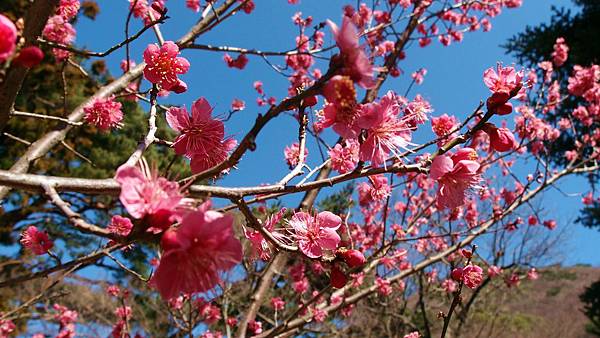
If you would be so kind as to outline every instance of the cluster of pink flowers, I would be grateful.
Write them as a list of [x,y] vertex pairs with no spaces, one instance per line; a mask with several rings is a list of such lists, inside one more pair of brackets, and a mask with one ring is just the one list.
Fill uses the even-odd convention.
[[159,85],[162,89],[179,93],[185,92],[188,89],[186,83],[179,79],[177,75],[185,74],[189,69],[190,65],[187,59],[179,56],[179,48],[173,41],[167,41],[160,47],[155,44],[148,45],[143,55],[146,66],[144,69],[144,75],[147,80],[154,84]]
[[343,143],[339,143],[334,146],[328,153],[330,157],[331,161],[331,167],[335,170],[342,174],[349,172],[355,169],[357,164],[359,160],[359,143],[354,139],[346,139]]
[[244,69],[248,62],[249,61],[246,55],[242,53],[238,55],[235,59],[228,54],[226,54],[228,53],[224,54],[223,59],[225,61],[229,68],[236,68],[241,70]]
[[107,228],[110,233],[115,234],[121,236],[128,236],[131,232],[133,228],[133,224],[129,218],[120,216],[115,214],[112,218],[110,223]]
[[180,108],[174,107],[169,109],[167,113],[167,121],[171,128],[181,133],[172,145],[176,153],[187,157],[191,159],[191,168],[193,173],[198,173],[210,168],[221,163],[227,159],[228,154],[237,144],[235,140],[230,138],[225,138],[223,122],[212,117],[212,108],[205,98],[201,98],[193,103],[191,117],[185,107]]
[[10,337],[10,336],[14,331],[16,329],[16,325],[10,320],[8,320],[0,319],[0,337],[4,338],[5,337]]
[[[289,146],[286,146],[284,150],[284,155],[287,165],[291,168],[293,168],[298,165],[299,162],[300,150],[299,144],[296,142]],[[305,159],[308,155],[308,150],[305,146],[304,151],[304,157]]]
[[[44,28],[42,33],[45,38],[50,41],[65,45],[71,44],[75,40],[76,31],[66,18],[61,15],[55,15],[49,19]],[[70,52],[57,48],[53,48],[52,51],[55,57],[58,61],[62,61],[70,56]]]
[[122,126],[121,122],[123,119],[122,104],[114,100],[114,97],[110,97],[106,98],[97,98],[92,101],[86,106],[84,107],[85,119],[87,123],[93,124],[101,130],[106,131],[115,128],[119,128]]
[[[265,239],[260,231],[252,229],[244,228],[244,235],[250,242],[252,246],[252,257],[259,257],[263,260],[267,261],[270,257],[272,249],[270,243]],[[274,238],[280,241],[285,242],[286,236],[277,231],[275,227],[283,218],[287,208],[282,208],[276,213],[266,218],[262,225],[263,229],[271,233]]]
[[522,88],[523,84],[522,83],[524,75],[522,71],[516,71],[514,67],[503,67],[502,64],[498,63],[497,68],[489,68],[484,73],[483,78],[485,85],[489,88],[493,95],[487,100],[487,106],[489,110],[501,115],[506,115],[512,113],[512,104],[507,101],[516,96]]
[[219,272],[228,271],[242,260],[242,248],[240,242],[234,237],[232,225],[233,221],[232,215],[224,215],[218,212],[210,210],[211,202],[205,202],[197,210],[186,213],[182,218],[177,228],[168,230],[162,235],[161,246],[163,252],[160,262],[150,282],[159,292],[164,299],[170,299],[178,296],[182,293],[189,294],[208,291],[214,287],[220,281]]
[[37,227],[33,226],[29,226],[26,230],[22,232],[20,242],[25,248],[29,250],[36,255],[43,255],[47,253],[53,246],[53,241],[49,237],[47,233],[40,231]]
[[156,20],[161,17],[161,13],[165,10],[164,4],[164,0],[153,0],[152,5],[149,4],[148,0],[129,0],[130,4],[130,10],[132,10],[134,17],[143,19],[144,24],[148,25],[154,20]]
[[56,10],[56,14],[61,16],[62,17],[67,21],[69,21],[73,19],[77,14],[80,8],[80,1],[78,0],[60,0],[60,2]]
[[56,337],[65,338],[70,338],[75,337],[75,322],[78,318],[78,314],[76,311],[68,309],[67,307],[58,304],[54,304],[53,307],[56,312],[54,316],[57,321],[59,321],[60,325],[59,333]]

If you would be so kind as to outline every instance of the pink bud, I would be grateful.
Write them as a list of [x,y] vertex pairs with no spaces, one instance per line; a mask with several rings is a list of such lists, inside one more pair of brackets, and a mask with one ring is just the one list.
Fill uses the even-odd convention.
[[331,286],[335,288],[339,289],[345,286],[347,282],[347,277],[337,266],[333,266],[331,270],[330,281]]
[[463,269],[461,268],[456,268],[452,270],[451,274],[451,278],[456,281],[461,281],[463,277]]
[[517,145],[515,138],[511,131],[507,128],[498,128],[490,123],[486,123],[482,129],[487,133],[490,139],[490,145],[495,151],[502,152],[513,150]]
[[13,60],[13,64],[29,68],[36,66],[43,60],[44,56],[43,52],[36,46],[28,46],[30,47],[23,48],[20,52],[18,56]]
[[345,250],[341,255],[341,256],[346,264],[351,268],[363,266],[366,262],[366,260],[362,252],[361,252],[357,250]]

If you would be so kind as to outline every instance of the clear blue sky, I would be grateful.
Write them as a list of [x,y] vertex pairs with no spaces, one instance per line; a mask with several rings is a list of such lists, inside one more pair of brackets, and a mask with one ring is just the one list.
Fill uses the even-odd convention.
[[[471,111],[488,93],[482,82],[482,71],[500,61],[510,64],[514,61],[499,46],[514,34],[523,30],[527,26],[549,21],[551,5],[572,7],[569,0],[524,0],[523,7],[507,11],[492,21],[493,29],[487,33],[467,33],[462,43],[443,48],[438,42],[424,49],[413,46],[407,51],[407,59],[400,64],[406,75],[387,82],[384,89],[392,89],[403,94],[410,82],[409,74],[423,66],[429,70],[424,84],[413,89],[412,94],[420,93],[432,103],[435,111],[432,115],[453,114],[460,117]],[[189,105],[200,96],[205,96],[215,108],[215,113],[226,112],[233,98],[240,98],[246,101],[247,109],[235,116],[226,126],[227,133],[240,139],[252,123],[256,114],[265,110],[254,105],[256,95],[251,84],[256,80],[264,81],[266,93],[280,98],[286,96],[287,80],[272,70],[259,58],[250,56],[250,63],[244,71],[226,68],[221,53],[202,51],[187,51],[183,53],[191,62],[191,69],[183,78],[191,89],[183,95],[172,95],[163,102]],[[198,43],[258,48],[264,50],[286,50],[294,47],[294,36],[298,33],[290,18],[297,10],[313,17],[316,23],[329,18],[340,22],[343,0],[302,0],[301,5],[291,6],[284,0],[258,0],[256,10],[250,16],[240,13],[197,40]],[[232,173],[221,183],[231,186],[246,186],[272,182],[285,174],[287,168],[283,161],[283,148],[295,140],[297,128],[290,117],[283,116],[269,125],[269,129],[259,137],[257,151],[247,154],[239,166],[240,170]],[[555,190],[548,193],[543,200],[548,215],[556,218],[562,227],[568,226],[569,241],[562,248],[565,264],[586,263],[600,266],[597,246],[600,242],[600,232],[585,229],[572,223],[579,213],[581,195],[567,197]],[[99,1],[101,12],[95,23],[83,18],[78,25],[77,45],[93,50],[100,51],[123,39],[125,18],[128,4],[126,0]],[[183,7],[183,0],[171,0],[167,2],[172,19],[161,27],[166,40],[176,40],[199,16]],[[132,44],[132,57],[139,62],[146,44],[155,41],[152,33],[148,32],[143,39]],[[561,186],[566,193],[587,192],[587,183],[580,179],[571,180]],[[107,59],[112,74],[119,75],[118,63],[126,55],[122,49]],[[316,146],[310,144],[309,164],[317,164],[320,159]],[[273,62],[283,65],[283,59],[273,58]],[[137,23],[132,30],[139,28]]]

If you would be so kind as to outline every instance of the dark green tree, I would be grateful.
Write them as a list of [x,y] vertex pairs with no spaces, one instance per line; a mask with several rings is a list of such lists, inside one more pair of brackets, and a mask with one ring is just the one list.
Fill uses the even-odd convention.
[[[504,46],[507,52],[515,57],[521,65],[532,67],[540,62],[549,60],[555,42],[558,37],[564,37],[570,49],[568,59],[562,67],[555,67],[555,72],[559,73],[561,93],[566,93],[569,75],[574,65],[589,66],[594,63],[598,64],[600,60],[600,44],[596,43],[600,34],[600,2],[596,0],[573,0],[578,10],[552,7],[553,14],[549,23],[544,23],[538,26],[528,27],[522,32],[510,38]],[[565,152],[573,149],[576,137],[573,133],[563,132],[556,142],[547,145],[549,151],[548,156],[554,163],[566,164]],[[576,107],[582,103],[582,99],[570,96],[560,104],[555,111],[548,113],[548,119],[556,124],[561,118],[569,118]],[[597,227],[600,231],[600,206],[597,202],[586,207],[578,221],[589,228]],[[585,126],[576,119],[571,119],[574,128],[580,135],[584,135],[597,126]],[[596,172],[588,174],[589,183],[594,187],[600,178],[600,173]],[[588,156],[591,151],[591,147],[586,150]]]

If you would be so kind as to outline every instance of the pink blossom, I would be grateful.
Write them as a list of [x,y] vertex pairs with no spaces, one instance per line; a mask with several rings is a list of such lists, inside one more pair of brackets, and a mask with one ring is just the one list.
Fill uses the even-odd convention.
[[510,98],[516,96],[518,92],[522,87],[522,81],[524,76],[523,71],[517,72],[514,67],[503,67],[501,63],[498,63],[497,68],[489,68],[484,72],[483,79],[485,84],[493,94],[488,100],[488,109],[494,109],[497,114],[502,115],[509,114],[512,110],[512,105],[507,103]]
[[62,16],[67,22],[76,16],[79,10],[80,6],[80,1],[78,0],[60,0],[59,6],[58,6],[56,10],[56,14]]
[[443,281],[441,285],[445,292],[450,293],[452,293],[456,291],[457,290],[457,286],[456,282],[450,279],[447,279]]
[[423,83],[424,79],[424,77],[427,73],[427,69],[423,68],[422,68],[417,71],[413,73],[412,74],[411,76],[417,85],[419,85]]
[[[299,159],[300,153],[299,144],[296,142],[289,146],[286,146],[284,150],[284,155],[286,162],[290,168],[294,168],[299,163]],[[308,150],[305,146],[304,151],[304,157],[305,159],[308,155]]]
[[483,281],[483,271],[481,267],[474,265],[468,265],[462,269],[462,279],[465,285],[470,288],[473,289],[477,288]]
[[342,174],[349,172],[355,169],[357,164],[359,160],[359,143],[354,139],[348,139],[344,142],[344,146],[338,143],[328,152],[330,159],[332,168]]
[[114,128],[120,128],[123,117],[122,107],[121,103],[114,101],[114,97],[109,97],[107,98],[96,98],[84,108],[85,117],[86,122],[94,125],[100,129],[105,131]]
[[547,220],[543,222],[543,225],[550,230],[554,230],[552,229],[556,228],[557,224],[555,220]]
[[[44,28],[42,34],[47,40],[61,44],[68,45],[74,41],[76,32],[72,25],[68,22],[60,15],[55,15],[49,19]],[[70,52],[60,49],[55,48],[52,50],[57,60],[62,60],[68,58],[70,54]]]
[[224,139],[224,126],[223,122],[211,117],[212,109],[205,98],[201,98],[193,103],[191,117],[185,107],[181,108],[173,107],[168,110],[166,115],[168,124],[175,130],[181,133],[174,142],[173,147],[176,153],[191,158],[191,168],[193,173],[198,173],[210,168],[221,163],[226,160],[228,153],[236,146],[236,141],[229,138]]
[[110,233],[115,234],[121,236],[128,236],[133,228],[133,224],[129,218],[120,216],[118,215],[114,215],[111,220],[110,224],[109,224],[107,229]]
[[448,114],[444,114],[438,117],[432,117],[431,119],[432,129],[436,136],[442,138],[440,137],[445,137],[449,136],[452,131],[458,126],[458,121],[456,117],[452,115],[452,116],[446,115]]
[[354,249],[349,249],[343,250],[339,249],[338,253],[342,258],[347,265],[351,268],[359,267],[364,265],[366,263],[366,259],[363,253],[359,251]]
[[452,209],[465,204],[468,190],[474,188],[479,182],[481,178],[479,171],[480,167],[479,163],[475,161],[477,158],[477,153],[472,148],[463,148],[453,156],[443,155],[438,156],[432,161],[429,177],[434,180],[438,181],[437,205],[439,207]]
[[[258,257],[266,261],[270,258],[271,250],[271,244],[265,239],[260,231],[244,227],[244,236],[251,242],[253,253],[253,258]],[[286,208],[282,208],[276,213],[267,218],[262,225],[264,229],[270,232],[277,240],[285,241],[285,238],[282,234],[275,232],[275,225],[280,222],[286,212]]]
[[566,61],[568,57],[569,48],[566,44],[565,39],[561,37],[558,37],[553,47],[554,49],[552,55],[553,63],[558,67],[562,66]]
[[254,320],[252,320],[248,322],[248,328],[256,335],[262,333],[262,322]]
[[0,337],[5,338],[9,337],[10,334],[13,333],[16,328],[16,325],[10,320],[8,320],[0,319]]
[[181,293],[189,294],[208,291],[220,282],[219,272],[228,271],[241,261],[242,255],[242,248],[240,242],[234,236],[232,226],[234,217],[210,210],[210,202],[205,202],[197,210],[184,215],[178,228],[169,230],[164,233],[161,242],[163,253],[159,264],[150,282],[160,293],[163,299],[170,299],[176,297]]
[[378,277],[377,277],[375,281],[376,288],[378,293],[383,296],[389,296],[393,291],[389,280],[384,278]]
[[234,99],[231,104],[231,110],[234,111],[241,111],[245,109],[245,102],[242,100],[238,99]]
[[407,126],[406,121],[398,117],[399,109],[398,99],[392,91],[388,91],[379,102],[371,103],[362,106],[357,124],[362,128],[367,130],[367,137],[360,147],[360,160],[365,161],[371,161],[373,166],[378,166],[383,165],[390,154],[399,155],[400,149],[406,149],[411,139],[410,128]]
[[142,162],[141,167],[124,165],[118,168],[115,178],[121,187],[120,200],[132,217],[136,219],[141,219],[148,216],[149,225],[154,228],[163,229],[167,227],[171,224],[170,218],[181,201],[183,197],[179,190],[178,184],[158,175],[157,171],[151,171],[146,163]]
[[370,184],[364,183],[359,184],[358,190],[359,194],[359,204],[362,206],[367,206],[374,203],[379,202],[388,197],[391,193],[391,187],[388,183],[388,180],[386,176],[382,174],[378,174],[376,175],[372,175],[368,177]]
[[539,274],[535,268],[531,268],[527,273],[527,279],[532,280],[537,280],[539,278]]
[[280,297],[273,297],[270,302],[271,304],[271,305],[275,311],[280,311],[284,309],[285,305],[285,301]]
[[126,320],[130,319],[132,314],[132,310],[131,307],[127,306],[121,306],[117,308],[116,308],[114,312],[115,315],[121,320]]
[[173,41],[167,41],[160,47],[155,44],[149,44],[144,52],[144,59],[146,63],[144,70],[144,75],[146,79],[152,83],[160,85],[164,90],[172,90],[178,92],[179,89],[187,85],[176,76],[187,73],[190,66],[188,60],[182,57],[178,57],[179,52],[179,48]]
[[343,68],[341,73],[348,76],[360,86],[367,89],[372,88],[375,84],[373,77],[373,67],[370,61],[366,55],[363,48],[359,44],[359,37],[356,27],[348,16],[344,16],[342,23],[341,30],[336,24],[329,20],[327,21],[333,33],[337,45],[340,50],[340,57],[343,63]]
[[336,133],[345,138],[356,138],[361,129],[355,124],[358,116],[355,87],[350,77],[337,75],[327,82],[323,91],[323,95],[328,100],[323,110],[323,114],[319,122],[317,122],[319,129],[323,129],[331,126]]
[[568,79],[568,90],[570,94],[577,96],[586,96],[586,93],[598,87],[598,83],[600,80],[600,65],[593,65],[587,68],[577,65],[573,67],[574,74]]
[[199,12],[200,10],[200,0],[186,0],[186,7],[190,9],[195,12]]
[[314,216],[304,212],[299,212],[293,215],[291,219],[288,221],[295,231],[295,238],[302,253],[311,258],[318,258],[322,256],[324,250],[331,251],[336,249],[341,239],[336,230],[341,226],[341,218],[333,213],[327,211],[323,211]]
[[0,62],[6,61],[10,57],[14,51],[16,47],[17,30],[15,26],[12,21],[5,16],[0,13]]
[[37,255],[42,255],[48,252],[53,246],[53,241],[51,240],[46,232],[39,231],[36,226],[29,226],[26,230],[22,232],[20,241],[23,246]]
[[118,297],[120,294],[120,288],[116,285],[109,285],[106,290],[108,294],[114,297]]
[[501,274],[502,274],[502,270],[500,267],[493,265],[491,267],[490,265],[487,272],[489,277],[492,278]]
[[505,281],[507,287],[518,287],[520,283],[520,276],[516,273],[512,273],[511,276],[506,278]]
[[223,59],[225,61],[229,68],[236,68],[241,70],[244,69],[248,62],[248,59],[245,54],[239,54],[234,60],[228,53],[224,54]]
[[403,338],[420,338],[422,337],[418,331],[413,331],[415,332],[412,332],[408,334],[403,336]]

